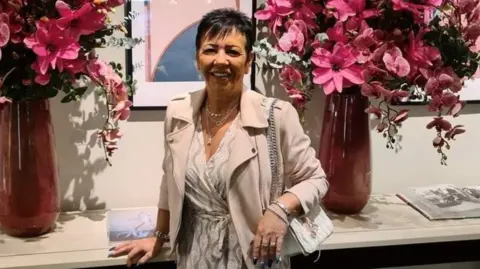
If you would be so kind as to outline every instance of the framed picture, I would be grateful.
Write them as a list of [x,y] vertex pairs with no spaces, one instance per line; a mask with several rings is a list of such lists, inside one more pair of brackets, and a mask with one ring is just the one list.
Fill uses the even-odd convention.
[[[237,9],[245,13],[253,19],[254,5],[252,0],[131,0],[125,4],[126,15],[131,15],[132,19],[127,28],[130,37],[142,38],[143,42],[137,45],[132,49],[127,51],[126,73],[136,81],[136,92],[131,98],[133,109],[157,109],[165,108],[168,103],[175,95],[198,90],[204,87],[204,82],[195,66],[195,40],[198,24],[204,14],[214,9],[226,7]],[[254,70],[251,69],[249,74],[244,77],[244,87],[253,88],[254,77],[253,79]]]
[[[460,100],[464,101],[467,103],[480,103],[480,78],[473,77],[475,78],[465,81],[463,89],[459,92]],[[423,90],[419,89],[411,89],[410,96],[405,98],[398,103],[398,105],[422,105],[427,104],[431,97],[426,96]]]

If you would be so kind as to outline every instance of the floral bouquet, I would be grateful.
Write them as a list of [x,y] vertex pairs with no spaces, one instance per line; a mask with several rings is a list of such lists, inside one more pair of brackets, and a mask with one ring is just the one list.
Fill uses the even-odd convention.
[[0,107],[4,106],[11,102],[19,102],[30,99],[55,97],[61,91],[64,95],[62,102],[77,101],[85,92],[88,87],[79,85],[81,81],[94,83],[99,91],[105,95],[107,108],[106,122],[99,134],[104,146],[107,161],[117,146],[116,144],[121,135],[118,126],[118,120],[126,120],[129,116],[131,103],[127,96],[134,90],[132,81],[122,80],[121,65],[113,62],[107,63],[98,58],[94,49],[110,45],[131,47],[143,40],[112,37],[115,31],[126,32],[124,22],[116,24],[111,22],[108,14],[114,11],[114,8],[123,4],[125,0],[0,0]]
[[476,73],[480,59],[475,44],[480,35],[480,13],[479,0],[269,0],[255,13],[255,17],[268,27],[272,34],[256,43],[255,52],[266,60],[269,66],[280,69],[280,80],[297,109],[302,112],[315,87],[321,87],[326,95],[356,88],[372,100],[366,111],[379,119],[376,129],[387,139],[387,147],[393,148],[392,144],[402,123],[408,118],[408,110],[397,110],[393,107],[402,100],[420,91],[427,97],[427,108],[436,115],[426,128],[436,130],[433,145],[441,156],[441,164],[447,164],[444,149],[450,149],[448,141],[465,131],[461,125],[453,126],[444,116],[456,117],[464,106],[460,96],[464,81]]

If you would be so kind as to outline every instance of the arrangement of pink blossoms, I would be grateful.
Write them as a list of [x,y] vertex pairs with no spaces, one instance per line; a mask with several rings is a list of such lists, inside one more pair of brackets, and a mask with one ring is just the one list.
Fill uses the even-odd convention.
[[[133,90],[131,81],[122,80],[121,65],[114,62],[107,63],[96,56],[95,49],[107,46],[115,31],[127,32],[123,23],[113,24],[108,16],[114,8],[123,4],[125,0],[1,0],[0,7],[0,106],[31,99],[56,97],[61,91],[64,95],[62,102],[78,101],[88,87],[78,85],[82,81],[94,83],[106,99],[107,109],[105,124],[98,134],[104,146],[107,161],[117,147],[118,140],[122,135],[118,127],[118,121],[129,119],[131,103],[128,97]],[[136,44],[142,41],[124,38],[123,42]]]
[[460,96],[464,81],[471,78],[477,71],[480,59],[475,45],[480,35],[480,0],[274,0],[268,0],[255,14],[255,18],[266,25],[271,35],[257,43],[255,52],[265,58],[271,67],[279,68],[281,82],[297,109],[302,112],[310,98],[311,90],[320,86],[326,94],[341,93],[348,88],[360,91],[371,100],[370,106],[366,111],[379,119],[376,129],[387,139],[387,147],[392,148],[400,126],[408,117],[408,110],[396,110],[395,106],[419,89],[427,98],[427,109],[437,114],[425,128],[434,129],[433,145],[441,156],[441,163],[446,164],[447,157],[444,150],[450,148],[449,141],[465,131],[461,125],[452,125],[445,116],[457,117],[464,106]]

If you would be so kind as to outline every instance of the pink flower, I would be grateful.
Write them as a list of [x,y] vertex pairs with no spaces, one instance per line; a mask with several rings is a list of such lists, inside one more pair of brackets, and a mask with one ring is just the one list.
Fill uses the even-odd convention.
[[426,126],[427,129],[435,128],[439,130],[448,131],[452,128],[452,127],[451,123],[450,123],[442,117],[434,117],[432,121],[429,122]]
[[473,22],[464,28],[464,35],[466,39],[472,41],[470,42],[474,43],[479,39],[480,35],[480,22]]
[[311,1],[305,0],[288,0],[292,13],[293,13],[292,16],[294,19],[304,21],[309,28],[316,28],[317,26],[315,21],[316,15],[316,13],[318,13],[322,11],[322,7],[319,5]]
[[367,9],[366,8],[366,0],[347,0],[348,4],[352,10],[356,12],[356,17],[363,20],[369,18],[377,16],[380,14],[379,10],[375,8]]
[[123,135],[119,129],[113,129],[109,130],[103,130],[99,132],[99,136],[100,135],[104,138],[106,142],[117,142]]
[[465,130],[461,128],[465,126],[462,125],[457,125],[453,127],[450,130],[445,133],[445,138],[450,140],[454,140],[455,136],[459,134],[465,133]]
[[[0,48],[6,46],[10,39],[10,33],[9,20],[9,16],[5,13],[1,13],[0,16]],[[2,57],[2,52],[0,49],[0,60]]]
[[302,78],[302,75],[300,71],[294,67],[290,65],[287,65],[283,67],[282,68],[279,76],[283,83],[285,83],[291,85],[301,82]]
[[404,77],[408,75],[410,72],[410,66],[407,60],[402,56],[402,51],[396,46],[386,51],[383,57],[383,61],[387,69],[388,70],[396,75],[400,77]]
[[450,88],[453,86],[454,82],[454,78],[452,77],[448,74],[444,73],[441,71],[436,71],[438,72],[434,72],[434,74],[429,77],[426,83],[424,88],[427,95],[441,95],[445,89]]
[[366,0],[331,0],[325,5],[332,12],[334,17],[338,20],[342,22],[347,22],[347,29],[351,30],[359,28],[362,24],[366,24],[364,20],[372,17],[377,16],[381,13],[376,9],[366,9]]
[[93,53],[89,55],[89,58],[86,67],[87,72],[89,77],[97,83],[100,84],[102,83],[102,78],[107,75],[108,69],[108,68],[107,64],[103,61],[102,61],[95,56],[94,57]]
[[4,13],[6,15],[0,15],[2,16],[1,21],[9,26],[9,30],[10,40],[13,43],[17,44],[21,42],[22,42],[23,38],[21,35],[22,29],[22,25],[21,20],[18,20],[18,15],[17,10],[12,3],[13,2],[9,2],[6,7],[2,8],[1,3],[0,6],[0,13]]
[[123,135],[118,128],[114,129],[107,129],[100,131],[96,134],[100,137],[105,145],[108,156],[112,156],[113,152],[117,149],[118,149],[118,145],[117,144],[119,140]]
[[429,46],[424,44],[423,39],[423,34],[425,30],[421,30],[415,37],[411,31],[408,36],[408,44],[404,48],[405,53],[405,57],[408,61],[410,65],[411,74],[416,74],[418,71],[423,72],[422,70],[430,68],[434,66],[434,62],[438,62],[441,58],[440,51],[435,47]]
[[56,8],[61,17],[57,21],[57,26],[62,30],[67,31],[70,36],[76,40],[78,40],[81,35],[86,35],[91,34],[103,28],[105,15],[98,12],[91,3],[87,3],[83,4],[80,9],[76,10],[71,10],[68,4],[60,0],[58,0],[55,5]]
[[38,84],[43,85],[47,85],[50,81],[50,75],[51,74],[47,73],[42,74],[37,60],[31,64],[32,71],[33,69],[36,73],[36,75],[34,81]]
[[403,10],[408,11],[413,15],[414,21],[418,23],[423,21],[424,20],[423,15],[429,11],[429,7],[425,5],[417,4],[400,0],[391,0],[393,6],[393,10],[398,11]]
[[340,21],[344,22],[350,17],[355,16],[356,13],[346,1],[342,0],[332,0],[328,2],[327,1],[326,7],[332,11],[335,18],[339,20]]
[[327,35],[329,40],[335,42],[347,43],[348,41],[348,37],[345,35],[344,26],[343,22],[339,21],[337,21],[333,27],[327,29],[326,32]]
[[119,101],[113,110],[114,112],[114,116],[112,117],[116,120],[127,120],[130,116],[130,107],[132,106],[132,102],[130,100],[126,99]]
[[1,13],[0,16],[0,47],[3,47],[9,42],[10,38],[9,15],[5,13]]
[[129,118],[130,114],[130,107],[132,106],[132,102],[128,100],[128,96],[127,91],[123,82],[120,76],[113,70],[112,66],[108,65],[104,62],[93,56],[89,60],[86,68],[89,75],[94,81],[105,89],[106,93],[109,97],[110,101],[114,106],[113,111],[113,120],[125,120]]
[[349,48],[342,43],[335,43],[332,53],[323,48],[319,48],[315,50],[311,59],[312,63],[316,66],[312,72],[314,77],[313,81],[315,84],[322,85],[324,90],[325,94],[330,94],[334,91],[342,92],[344,85],[351,83],[360,85],[364,83],[364,80],[361,67],[356,64],[357,59]]
[[380,82],[376,81],[373,81],[369,83],[364,83],[361,87],[361,94],[367,97],[371,97],[376,99],[387,96],[390,93],[383,86]]
[[376,41],[374,36],[374,32],[372,28],[366,28],[358,35],[356,37],[353,41],[352,44],[358,49],[366,51],[369,51],[369,48],[376,44]]
[[125,0],[108,0],[107,3],[108,6],[112,8],[120,6],[124,4]]
[[53,70],[55,69],[57,64],[62,64],[62,60],[72,60],[77,58],[81,46],[71,38],[67,36],[65,32],[58,28],[54,20],[50,20],[44,23],[40,22],[37,23],[37,31],[32,35],[24,39],[25,46],[33,50],[33,51],[37,56],[37,61],[39,68],[40,74],[46,74],[49,64]]
[[267,0],[265,4],[265,8],[260,10],[256,11],[254,15],[256,19],[261,20],[268,21],[268,25],[273,31],[275,35],[278,33],[277,30],[278,27],[282,26],[282,17],[290,15],[292,12],[289,1],[287,0]]
[[303,52],[305,39],[303,34],[299,27],[295,24],[292,24],[288,29],[288,31],[279,39],[278,44],[281,50],[287,52],[291,51],[295,51],[301,54]]
[[386,91],[384,96],[384,100],[390,104],[396,102],[400,101],[403,98],[405,98],[409,96],[409,94],[407,91],[399,90],[389,90],[391,91]]
[[383,114],[381,109],[375,106],[371,105],[363,112],[374,115],[377,119],[381,119],[382,115]]
[[286,92],[288,96],[291,100],[292,104],[298,109],[303,109],[306,103],[306,99],[305,97],[300,90],[292,86],[286,85],[283,86],[286,88]]
[[3,96],[1,97],[0,98],[0,110],[2,110],[6,104],[11,103],[12,101],[12,100],[4,96]]

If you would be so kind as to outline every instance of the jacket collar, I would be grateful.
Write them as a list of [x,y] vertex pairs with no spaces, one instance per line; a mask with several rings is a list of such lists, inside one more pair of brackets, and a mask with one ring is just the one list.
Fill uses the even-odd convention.
[[[246,89],[242,93],[240,103],[240,118],[242,127],[265,128],[269,125],[268,124],[264,111],[264,101],[266,97],[251,90]],[[202,89],[202,90],[191,92],[181,101],[180,109],[175,109],[175,114],[171,117],[183,120],[192,124],[198,114],[206,96],[206,90]]]

